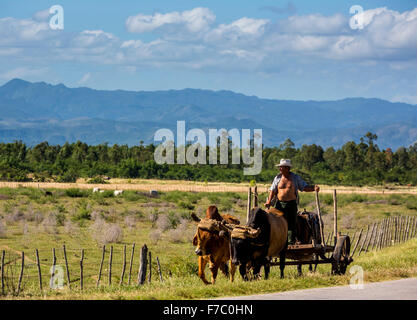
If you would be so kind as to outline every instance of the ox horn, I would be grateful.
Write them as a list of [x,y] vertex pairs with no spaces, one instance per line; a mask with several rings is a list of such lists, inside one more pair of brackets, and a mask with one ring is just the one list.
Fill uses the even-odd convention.
[[191,212],[191,217],[193,220],[194,221],[198,223],[202,220],[193,212],[192,214]]
[[261,230],[259,227],[258,229],[248,228],[246,231],[247,236],[250,238],[254,238],[258,237],[261,231]]
[[229,232],[225,231],[226,230],[221,230],[219,233],[220,238],[221,237],[225,237],[228,238],[229,236]]

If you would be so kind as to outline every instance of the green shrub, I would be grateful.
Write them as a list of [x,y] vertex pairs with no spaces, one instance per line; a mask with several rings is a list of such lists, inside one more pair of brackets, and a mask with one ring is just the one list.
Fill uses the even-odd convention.
[[89,184],[109,184],[109,182],[105,181],[103,178],[99,177],[95,177],[90,179],[86,182]]
[[187,201],[181,201],[178,203],[179,207],[190,210],[194,210],[195,206],[189,202]]
[[76,221],[87,220],[91,220],[91,210],[88,209],[84,207],[81,207],[78,211],[72,218],[72,220]]
[[388,198],[388,203],[391,205],[401,205],[403,202],[403,197],[400,195],[395,194],[391,194]]
[[57,225],[59,226],[63,226],[65,222],[66,218],[64,213],[62,212],[56,212],[54,215],[56,219]]
[[75,198],[80,197],[88,197],[88,191],[79,189],[80,188],[70,188],[65,190],[65,194],[69,197]]
[[142,193],[140,193],[136,191],[128,190],[123,192],[122,197],[128,201],[132,202],[136,202],[141,200],[145,200],[148,198]]

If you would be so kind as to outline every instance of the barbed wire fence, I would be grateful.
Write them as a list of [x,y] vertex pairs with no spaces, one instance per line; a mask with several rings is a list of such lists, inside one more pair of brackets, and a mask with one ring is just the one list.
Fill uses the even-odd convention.
[[[153,271],[156,271],[157,276],[156,281],[164,282],[161,264],[158,256],[152,262],[152,255],[145,243],[138,254],[135,250],[135,243],[117,249],[113,246],[103,246],[101,250],[80,248],[76,249],[66,248],[65,244],[60,248],[52,248],[50,252],[36,249],[28,251],[1,250],[1,257],[0,273],[1,281],[1,295],[7,295],[18,296],[26,291],[45,293],[49,290],[67,289],[82,291],[86,289],[99,288],[103,286],[113,287],[134,286],[141,286],[147,282],[151,284]],[[166,270],[170,277],[171,272]]]
[[[413,216],[396,216],[386,218],[378,222],[368,225],[363,229],[345,233],[351,237],[351,246],[352,250],[351,257],[357,252],[358,257],[363,253],[380,250],[391,246],[403,243],[416,237],[417,233],[417,217]],[[325,234],[326,245],[330,245],[334,238],[333,232]]]

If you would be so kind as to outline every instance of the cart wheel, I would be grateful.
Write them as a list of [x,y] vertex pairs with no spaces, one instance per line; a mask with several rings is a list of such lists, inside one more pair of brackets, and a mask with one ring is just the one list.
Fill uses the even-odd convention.
[[345,274],[347,267],[353,260],[349,257],[350,253],[350,249],[351,245],[349,236],[339,236],[335,247],[332,256],[332,274],[337,274],[341,275]]

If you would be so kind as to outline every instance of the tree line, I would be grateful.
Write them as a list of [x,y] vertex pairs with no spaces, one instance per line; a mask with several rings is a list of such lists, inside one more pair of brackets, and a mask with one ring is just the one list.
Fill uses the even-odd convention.
[[[79,141],[62,145],[49,145],[47,141],[30,148],[20,140],[10,143],[0,143],[0,179],[4,181],[42,181],[75,182],[77,178],[86,178],[93,182],[104,182],[103,177],[188,180],[199,181],[251,182],[271,182],[277,172],[275,165],[282,158],[290,158],[293,163],[293,171],[300,174],[308,183],[343,185],[379,185],[390,183],[417,185],[417,143],[408,147],[401,147],[394,151],[389,148],[381,150],[376,143],[377,136],[369,131],[359,142],[349,141],[339,148],[329,147],[325,149],[315,144],[298,147],[289,139],[278,146],[262,148],[262,172],[255,176],[243,176],[243,164],[233,164],[230,160],[228,164],[206,165],[157,164],[154,160],[155,144],[144,145],[142,141],[138,146],[114,145],[110,146],[106,143],[95,145],[89,145]],[[231,147],[228,153],[231,159]]]

